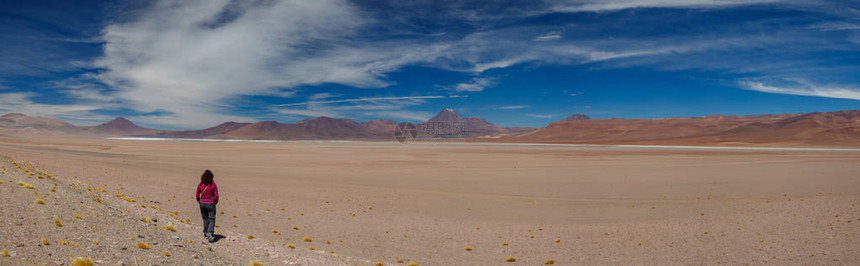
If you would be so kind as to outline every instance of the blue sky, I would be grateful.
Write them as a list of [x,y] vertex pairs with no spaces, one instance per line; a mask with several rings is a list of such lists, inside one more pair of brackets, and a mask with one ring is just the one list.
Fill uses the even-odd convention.
[[365,121],[379,119],[421,122],[444,108],[453,108],[463,115],[483,117],[498,125],[541,127],[577,112],[596,118],[654,118],[680,116],[769,114],[860,109],[860,2],[842,1],[717,0],[425,1],[356,1],[334,0],[296,1],[204,1],[1,1],[0,6],[0,111],[59,118],[81,125],[93,125],[121,115],[145,126],[173,129],[202,128],[228,121],[270,121],[293,122],[310,117],[327,116]]

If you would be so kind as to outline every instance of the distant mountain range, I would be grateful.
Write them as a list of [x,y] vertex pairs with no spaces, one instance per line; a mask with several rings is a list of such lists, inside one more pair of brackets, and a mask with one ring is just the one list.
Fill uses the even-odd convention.
[[[417,125],[419,129],[429,126],[433,128],[456,123],[465,126],[461,137],[478,141],[540,143],[587,143],[604,144],[613,143],[691,145],[773,145],[802,146],[860,146],[860,110],[814,113],[768,115],[684,117],[653,119],[592,119],[582,114],[575,114],[540,129],[524,127],[501,127],[479,117],[463,117],[452,109],[443,109],[434,117]],[[290,140],[343,139],[391,140],[397,123],[392,120],[377,120],[364,122],[326,117],[307,119],[291,124],[269,121],[250,123],[227,122],[207,129],[181,131],[152,129],[141,127],[122,117],[96,126],[76,126],[58,119],[39,117],[31,117],[21,114],[13,113],[0,116],[0,134],[47,135],[120,136],[208,139],[255,139]]]
[[[327,117],[319,117],[300,121],[294,124],[287,124],[274,121],[264,121],[253,123],[226,122],[216,126],[199,130],[188,130],[182,131],[153,129],[141,127],[124,118],[119,117],[106,123],[95,126],[84,126],[78,127],[58,119],[39,117],[31,117],[21,114],[13,113],[0,117],[0,128],[6,132],[39,135],[74,135],[97,136],[121,136],[200,139],[253,139],[286,140],[343,139],[378,139],[383,140],[392,139],[397,122],[390,120],[377,120],[359,123],[349,119],[338,119]],[[444,109],[434,117],[423,123],[418,124],[464,121],[469,125],[466,129],[464,137],[515,135],[535,130],[535,128],[505,128],[497,126],[481,118],[474,117],[464,118],[451,109]]]
[[508,142],[551,143],[590,143],[601,144],[618,143],[641,144],[698,145],[772,145],[801,146],[860,146],[860,110],[836,111],[838,112],[739,116],[725,116],[719,115],[699,117],[684,117],[653,119],[608,119],[592,120],[585,116],[575,115],[564,120],[552,123],[546,127],[521,135],[503,139]]

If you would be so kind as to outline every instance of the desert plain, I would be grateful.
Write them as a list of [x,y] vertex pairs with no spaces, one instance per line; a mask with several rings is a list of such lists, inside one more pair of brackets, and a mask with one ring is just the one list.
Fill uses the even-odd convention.
[[[655,146],[491,144],[483,143],[415,143],[343,141],[291,141],[283,142],[140,140],[40,136],[7,136],[0,138],[3,172],[1,180],[0,247],[13,255],[0,258],[1,265],[69,263],[72,257],[85,256],[107,265],[168,264],[244,265],[253,260],[270,265],[298,264],[303,265],[478,265],[675,264],[860,264],[860,149],[678,148]],[[193,194],[203,169],[212,169],[220,192],[216,232],[226,237],[210,245],[203,240],[199,210]],[[38,178],[14,168],[18,166],[51,178]],[[18,180],[35,186],[33,192],[17,184]],[[168,222],[178,227],[176,231],[161,230]],[[74,239],[75,246],[57,243],[64,239]],[[43,237],[51,241],[51,245],[40,245]],[[154,248],[137,248],[138,241]],[[63,226],[54,226],[55,220],[65,221]],[[83,218],[73,217],[78,207]],[[48,203],[33,203],[40,197]]]

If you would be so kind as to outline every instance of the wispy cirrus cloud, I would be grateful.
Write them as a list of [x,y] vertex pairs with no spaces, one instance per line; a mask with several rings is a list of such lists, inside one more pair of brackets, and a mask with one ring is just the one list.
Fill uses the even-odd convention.
[[556,115],[548,114],[526,114],[527,116],[535,118],[544,119],[549,119],[555,116]]
[[[446,98],[449,96],[392,96],[390,97],[364,97],[349,99],[332,100],[320,101],[308,101],[297,103],[280,104],[277,106],[293,106],[306,105],[321,104],[342,103],[365,102],[393,101],[404,100],[414,100],[433,99],[437,99]],[[315,99],[312,97],[308,99]]]
[[830,87],[816,85],[805,81],[797,82],[793,84],[785,86],[772,85],[757,81],[741,81],[740,86],[745,89],[769,93],[784,94],[807,96],[860,100],[860,88]]
[[562,38],[561,32],[554,31],[552,32],[548,32],[548,33],[537,36],[532,40],[537,41],[542,41],[540,42],[546,41],[550,41],[560,39]]
[[459,92],[478,92],[482,91],[487,88],[493,87],[497,84],[496,79],[488,77],[474,77],[470,81],[461,83],[451,86],[445,87],[451,90]]
[[515,110],[528,108],[528,106],[526,105],[511,105],[507,106],[501,106],[494,109],[507,110]]
[[316,100],[330,98],[342,96],[340,94],[330,93],[316,93],[307,98],[311,100]]
[[[432,116],[432,113],[421,111],[409,110],[409,108],[425,104],[429,100],[451,98],[457,98],[459,97],[430,95],[428,96],[395,96],[373,97],[363,97],[346,99],[328,100],[310,100],[297,103],[281,104],[273,106],[272,110],[280,114],[291,115],[299,117],[306,117],[325,116],[337,118],[351,118],[355,119],[381,117],[399,119],[404,119],[414,121],[423,121]],[[315,98],[312,96],[307,99]]]
[[849,31],[860,30],[860,23],[842,22],[826,22],[808,26],[810,27],[808,28],[821,30],[826,31]]
[[571,0],[567,1],[558,1],[551,10],[559,12],[583,12],[590,11],[594,12],[613,11],[638,8],[714,8],[773,3],[785,1],[783,0]]

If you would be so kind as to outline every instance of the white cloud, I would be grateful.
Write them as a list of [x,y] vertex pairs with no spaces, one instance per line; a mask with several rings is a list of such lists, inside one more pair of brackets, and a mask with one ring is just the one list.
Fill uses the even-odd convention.
[[386,110],[388,111],[383,111],[371,113],[367,113],[366,115],[372,115],[372,116],[388,118],[393,119],[402,119],[410,121],[417,121],[422,122],[427,120],[433,116],[433,113],[422,111],[398,110]]
[[322,110],[314,109],[316,110],[302,109],[278,109],[277,112],[283,114],[300,116],[305,117],[318,117],[323,116],[335,118],[342,118],[341,114],[332,112],[326,110]]
[[93,88],[80,87],[78,88],[70,88],[62,91],[66,94],[74,98],[78,99],[95,101],[102,102],[108,102],[116,100],[114,97],[104,94],[100,90]]
[[535,118],[548,119],[553,117],[555,115],[547,114],[528,114],[526,115]]
[[537,41],[549,41],[559,39],[563,38],[562,37],[560,32],[557,32],[553,31],[555,32],[551,32],[541,35],[537,36],[532,40]]
[[751,90],[769,93],[784,94],[821,97],[860,100],[860,88],[844,88],[822,87],[806,82],[801,82],[792,87],[779,87],[755,81],[742,81],[740,83],[741,87],[746,89]]
[[482,91],[487,88],[492,87],[496,85],[495,79],[487,77],[474,77],[470,81],[462,83],[456,84],[457,85],[447,87],[448,89],[453,90],[459,92],[478,92]]
[[64,120],[79,125],[92,125],[102,123],[112,118],[92,112],[102,108],[98,106],[75,104],[45,104],[32,102],[32,98],[36,95],[33,93],[15,93],[0,93],[0,113],[22,113],[29,116],[37,116],[50,117]]
[[566,1],[560,1],[551,9],[556,12],[576,12],[593,11],[597,12],[608,11],[613,11],[637,8],[712,8],[759,4],[780,2],[782,0],[570,0]]
[[529,107],[526,105],[511,105],[509,106],[502,106],[495,109],[507,110],[511,110],[522,109]]
[[379,87],[388,84],[379,77],[400,65],[387,63],[383,59],[394,56],[383,52],[382,48],[350,43],[349,39],[367,22],[351,3],[342,0],[237,2],[225,0],[207,1],[159,1],[129,21],[107,26],[104,30],[104,55],[94,63],[107,71],[97,76],[101,81],[116,89],[114,96],[127,103],[128,107],[140,112],[161,112],[176,124],[194,127],[213,123],[208,119],[221,119],[226,117],[212,114],[231,111],[226,101],[245,95],[268,95],[291,97],[295,86],[307,84],[337,83],[360,87]]
[[326,93],[317,93],[311,96],[307,99],[316,100],[330,98],[336,97],[340,96],[340,94]]
[[827,23],[822,23],[809,26],[809,28],[814,29],[825,31],[845,31],[860,30],[860,24],[851,23],[843,22],[825,22]]
[[283,104],[277,106],[294,106],[303,105],[322,104],[335,103],[358,102],[371,102],[382,101],[405,100],[430,99],[446,98],[446,96],[403,96],[399,97],[395,96],[389,97],[364,97],[349,99],[334,100],[322,101],[310,101],[297,103]]

